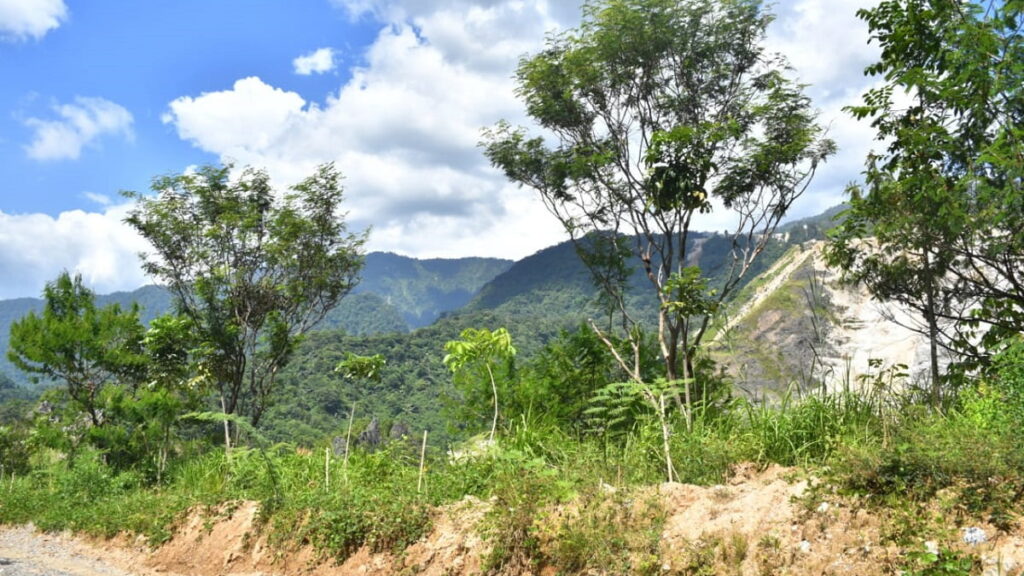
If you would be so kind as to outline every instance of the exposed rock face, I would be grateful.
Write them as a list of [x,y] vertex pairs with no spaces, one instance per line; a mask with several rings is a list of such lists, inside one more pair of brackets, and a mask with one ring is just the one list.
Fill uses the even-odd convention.
[[381,445],[382,440],[379,421],[375,415],[365,430],[359,434],[357,441],[358,445],[373,449]]
[[897,305],[875,301],[865,288],[849,286],[840,282],[839,272],[826,267],[822,252],[825,243],[818,241],[794,248],[751,284],[738,299],[710,343],[716,360],[725,365],[740,389],[756,397],[782,394],[792,387],[807,390],[824,384],[831,389],[872,385],[887,368],[905,365],[909,383],[918,383],[928,378],[928,338],[911,328],[923,326],[918,315]]
[[344,436],[336,436],[332,438],[331,444],[334,457],[339,457],[344,455],[348,447],[348,442]]
[[[847,372],[851,382],[856,383],[861,376],[872,378],[888,367],[904,365],[911,384],[922,384],[929,379],[929,343],[926,333],[926,324],[921,316],[908,308],[894,303],[880,302],[872,298],[867,289],[845,286],[840,283],[838,271],[827,269],[821,256],[822,243],[816,246],[815,265],[821,272],[831,307],[836,317],[829,339],[831,355],[824,358],[830,377],[824,380],[831,386],[844,385]],[[949,358],[940,358],[941,363]],[[872,367],[872,361],[879,366]]]
[[412,436],[409,426],[402,422],[396,422],[391,428],[389,435],[389,439],[393,441],[401,440],[409,438]]

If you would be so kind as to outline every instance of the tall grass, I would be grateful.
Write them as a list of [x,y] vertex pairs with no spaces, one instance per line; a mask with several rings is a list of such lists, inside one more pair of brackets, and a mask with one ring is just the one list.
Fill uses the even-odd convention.
[[[626,566],[611,556],[651,557],[650,539],[615,533],[619,521],[647,535],[657,532],[657,525],[601,506],[604,499],[625,498],[665,479],[661,429],[656,420],[639,418],[631,429],[612,435],[575,435],[544,419],[520,417],[508,426],[498,443],[473,456],[453,460],[441,446],[428,447],[425,482],[419,483],[419,444],[399,440],[376,452],[354,451],[349,459],[325,458],[324,446],[305,451],[281,444],[262,451],[237,449],[228,461],[220,450],[172,462],[166,484],[154,488],[132,473],[114,474],[94,451],[80,454],[72,465],[54,454],[36,456],[32,473],[0,482],[0,523],[33,523],[46,530],[71,529],[109,536],[124,530],[146,534],[155,545],[169,538],[174,521],[196,505],[210,509],[228,501],[255,500],[262,503],[261,517],[273,543],[284,547],[310,543],[329,557],[343,558],[365,544],[374,550],[401,550],[430,530],[435,508],[472,496],[493,502],[481,529],[493,546],[491,565],[510,567],[543,560],[578,567],[593,564]],[[878,495],[895,494],[925,498],[950,485],[961,491],[966,507],[1004,523],[1015,514],[1024,491],[1024,450],[1015,419],[1004,415],[1005,397],[997,390],[977,387],[965,392],[957,406],[944,413],[888,401],[875,394],[848,390],[787,395],[774,406],[739,400],[695,411],[692,426],[674,420],[669,441],[676,475],[683,482],[710,484],[722,482],[739,462],[830,467],[847,489]],[[537,525],[550,506],[573,500],[578,515],[565,519],[556,532],[565,542],[543,548],[555,556],[539,559],[544,536]]]
[[764,463],[770,462],[789,466],[827,463],[841,446],[860,443],[878,435],[884,428],[888,414],[879,410],[873,396],[846,390],[835,392],[822,391],[796,398],[791,387],[777,406],[759,405],[743,402],[745,420],[743,433],[747,436],[746,442],[755,453],[750,455],[751,460]]

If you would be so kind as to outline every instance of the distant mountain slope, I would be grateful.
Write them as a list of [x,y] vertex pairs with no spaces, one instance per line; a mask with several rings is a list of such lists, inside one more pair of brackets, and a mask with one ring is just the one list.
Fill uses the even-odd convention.
[[376,294],[397,310],[410,329],[418,328],[431,324],[443,313],[459,309],[468,303],[484,285],[513,265],[513,261],[490,258],[426,259],[417,259],[390,253],[375,252],[367,255],[366,264],[355,292]]
[[824,239],[829,231],[837,226],[844,219],[843,212],[849,208],[849,204],[843,203],[832,207],[817,215],[790,221],[778,227],[777,234],[781,236],[789,243],[798,243],[816,240]]
[[[912,313],[895,305],[876,301],[863,289],[841,284],[838,272],[826,267],[822,253],[824,242],[813,241],[802,245],[795,245],[768,270],[750,283],[732,304],[713,337],[711,347],[717,360],[727,367],[739,387],[753,394],[768,392],[782,394],[791,384],[805,388],[823,383],[832,388],[858,385],[861,377],[879,373],[879,369],[901,364],[907,365],[912,382],[927,372],[927,341],[922,335],[906,327],[920,322]],[[881,362],[881,367],[872,367],[872,361]]]
[[[512,265],[512,261],[492,258],[431,259],[423,260],[387,253],[369,253],[367,257],[361,280],[354,291],[330,312],[318,328],[324,330],[343,330],[352,335],[366,335],[408,331],[431,323],[444,313],[457,310],[468,302],[484,284]],[[6,374],[18,383],[25,384],[29,380],[7,360],[10,324],[32,311],[41,312],[44,303],[41,298],[0,299],[0,374]],[[171,309],[172,297],[160,286],[146,286],[133,291],[97,296],[97,304],[102,307],[115,302],[126,308],[136,301],[141,307],[141,320],[145,323]]]
[[[517,262],[480,289],[479,294],[462,310],[468,312],[490,310],[506,316],[533,316],[550,318],[570,316],[575,322],[588,317],[601,317],[602,313],[599,301],[600,291],[593,282],[591,274],[580,259],[572,242],[567,241],[540,251]],[[709,279],[710,287],[719,287],[730,272],[732,241],[730,237],[721,234],[696,232],[691,234],[689,265],[698,265]],[[657,302],[651,284],[644,274],[640,260],[635,258],[629,263],[633,271],[627,301],[635,318],[648,323],[656,323]],[[748,281],[770,266],[786,249],[785,241],[771,241],[743,280]]]
[[475,298],[465,306],[465,311],[498,310],[512,314],[518,313],[557,312],[563,314],[571,310],[584,311],[597,295],[590,273],[580,260],[572,243],[567,241],[539,251],[517,262],[483,286]]

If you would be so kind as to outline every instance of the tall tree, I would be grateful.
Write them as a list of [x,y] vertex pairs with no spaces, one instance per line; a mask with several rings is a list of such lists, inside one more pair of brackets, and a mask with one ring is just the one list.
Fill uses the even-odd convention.
[[105,422],[100,394],[106,385],[121,385],[133,390],[144,378],[146,365],[143,343],[144,333],[137,306],[123,311],[117,303],[97,310],[94,294],[83,285],[81,276],[63,272],[53,281],[46,284],[44,291],[45,306],[41,315],[31,312],[11,325],[8,357],[13,364],[24,371],[64,383],[69,397],[77,409],[87,414],[91,426],[101,427]]
[[155,252],[143,255],[145,270],[174,293],[179,313],[187,317],[207,347],[207,368],[220,393],[225,414],[247,414],[252,424],[257,425],[268,404],[278,372],[287,364],[301,337],[354,288],[363,260],[361,251],[366,236],[349,234],[340,208],[343,197],[339,173],[329,163],[281,196],[275,194],[266,172],[249,168],[232,177],[232,166],[204,167],[194,173],[155,178],[152,186],[154,197],[132,192],[125,194],[138,202],[125,220],[150,242]]
[[628,257],[637,256],[661,304],[658,316],[658,338],[668,381],[694,376],[694,356],[708,325],[710,308],[673,305],[694,295],[681,292],[700,284],[685,270],[694,258],[693,225],[712,210],[729,210],[734,221],[731,271],[715,292],[717,301],[727,297],[745,275],[793,201],[806,189],[819,163],[834,152],[834,144],[825,138],[802,87],[786,77],[786,61],[761,47],[771,17],[757,0],[594,0],[584,4],[581,27],[550,39],[545,50],[522,60],[517,70],[518,90],[529,114],[546,133],[535,137],[504,122],[485,133],[485,154],[513,181],[534,188],[570,234],[597,281],[622,314],[622,335],[633,335],[634,359],[623,363],[628,373],[638,375],[640,335],[625,310],[623,289],[629,276]]
[[886,152],[869,156],[864,186],[852,187],[851,206],[829,249],[830,262],[843,268],[850,280],[864,283],[878,298],[902,302],[921,312],[932,343],[933,398],[939,399],[938,344],[952,348],[967,365],[985,361],[989,350],[1007,336],[1024,331],[1024,34],[1023,1],[885,0],[872,9],[858,11],[882,49],[881,60],[866,69],[869,74],[881,76],[883,83],[865,94],[863,104],[849,109],[858,118],[870,118],[880,141],[887,143]]

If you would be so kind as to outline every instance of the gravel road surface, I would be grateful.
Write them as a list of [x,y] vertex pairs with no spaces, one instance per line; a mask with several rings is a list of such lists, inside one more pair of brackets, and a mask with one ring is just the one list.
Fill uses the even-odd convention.
[[137,573],[129,572],[115,566],[101,557],[101,552],[74,538],[60,534],[47,534],[38,532],[31,526],[19,526],[15,527],[0,527],[0,576],[129,576]]

